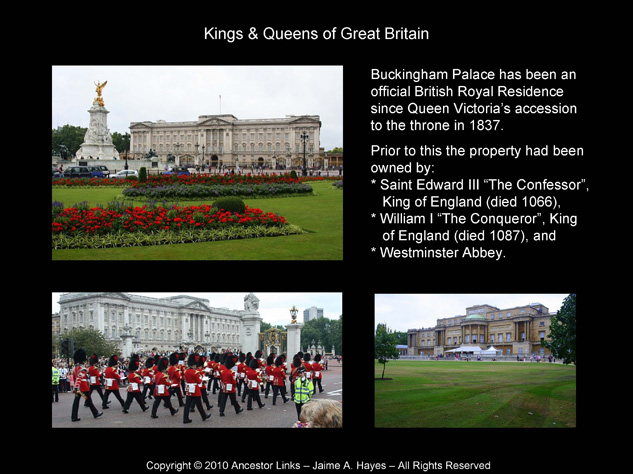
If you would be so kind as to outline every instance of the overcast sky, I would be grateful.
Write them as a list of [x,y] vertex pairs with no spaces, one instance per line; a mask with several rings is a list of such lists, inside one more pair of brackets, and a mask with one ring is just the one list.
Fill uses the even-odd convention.
[[386,323],[391,330],[405,332],[410,329],[435,327],[438,319],[462,315],[466,315],[466,307],[487,304],[503,310],[533,303],[540,303],[546,306],[552,312],[557,312],[568,294],[376,294],[375,299],[375,324]]
[[[274,325],[287,325],[290,321],[290,310],[294,305],[299,311],[297,318],[299,322],[303,322],[303,310],[315,306],[324,310],[324,317],[336,321],[342,314],[342,293],[281,293],[253,292],[260,300],[258,311],[264,322]],[[160,298],[170,296],[185,295],[208,299],[210,307],[221,308],[227,308],[233,310],[244,310],[244,297],[250,292],[219,293],[179,292],[175,293],[153,292],[155,293],[127,291],[124,293]],[[62,293],[52,293],[52,309],[53,313],[59,312],[59,297]]]
[[322,123],[320,144],[326,151],[343,145],[342,66],[71,66],[52,66],[52,129],[68,124],[87,128],[89,124],[89,110],[96,95],[96,82],[107,82],[102,94],[105,106],[109,113],[107,119],[110,132],[127,133],[131,122],[164,120],[168,122],[196,121],[200,115],[230,114],[239,119],[283,118],[287,115],[319,115]]

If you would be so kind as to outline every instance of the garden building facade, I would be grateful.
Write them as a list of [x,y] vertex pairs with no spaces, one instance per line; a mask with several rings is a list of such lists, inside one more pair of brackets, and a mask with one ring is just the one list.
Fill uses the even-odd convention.
[[206,166],[231,169],[237,168],[264,167],[270,169],[289,169],[293,167],[302,166],[305,158],[307,168],[324,165],[319,162],[321,121],[318,115],[287,116],[283,118],[251,119],[241,120],[230,114],[221,115],[201,115],[196,121],[176,122],[156,121],[134,122],[130,123],[130,157],[134,159],[142,159],[151,151],[163,162],[171,160],[182,166]]
[[545,356],[551,354],[542,344],[543,340],[549,336],[550,319],[553,315],[548,308],[538,302],[524,306],[502,309],[486,304],[466,308],[466,314],[446,318],[438,319],[435,327],[408,330],[407,355],[444,356],[448,351],[452,351],[464,345],[477,346],[483,349],[493,346],[500,351],[500,355],[525,357],[532,355]]
[[182,346],[212,352],[224,350],[254,352],[258,349],[261,318],[257,312],[259,300],[251,293],[244,297],[244,311],[210,307],[209,300],[186,295],[158,298],[115,292],[85,292],[81,293],[65,293],[60,296],[59,327],[60,335],[75,328],[96,330],[102,333],[106,340],[116,343],[122,351],[141,352],[157,351],[167,353]]

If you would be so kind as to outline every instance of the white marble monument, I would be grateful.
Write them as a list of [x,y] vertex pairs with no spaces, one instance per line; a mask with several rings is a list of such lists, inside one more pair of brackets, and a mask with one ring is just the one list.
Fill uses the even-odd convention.
[[102,95],[102,91],[108,81],[103,83],[97,82],[96,87],[97,97],[94,99],[92,107],[87,111],[90,113],[90,122],[89,127],[84,137],[84,141],[75,155],[78,160],[104,160],[119,159],[119,154],[112,142],[112,138],[107,125],[107,115],[109,111],[105,109]]

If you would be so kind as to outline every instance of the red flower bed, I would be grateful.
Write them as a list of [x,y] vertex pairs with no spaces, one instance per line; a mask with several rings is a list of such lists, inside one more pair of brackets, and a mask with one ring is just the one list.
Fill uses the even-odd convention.
[[253,225],[282,226],[286,224],[285,218],[272,213],[266,213],[261,210],[247,206],[244,214],[233,213],[222,210],[217,211],[208,205],[182,207],[176,206],[169,209],[161,207],[128,207],[124,209],[82,208],[65,208],[53,213],[52,224],[52,233],[69,233],[102,234],[121,231],[128,232],[150,232],[154,230],[177,230],[238,225],[244,226]]

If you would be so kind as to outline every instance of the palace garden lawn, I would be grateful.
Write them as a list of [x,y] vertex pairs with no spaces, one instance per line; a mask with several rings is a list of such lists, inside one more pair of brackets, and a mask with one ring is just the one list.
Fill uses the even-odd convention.
[[438,361],[410,361],[400,360],[387,363],[384,380],[380,380],[383,366],[375,362],[375,427],[468,428],[576,427],[576,366],[545,362],[459,361],[450,360]]
[[[244,198],[244,203],[248,206],[261,209],[267,213],[274,213],[284,217],[287,223],[300,227],[303,233],[293,235],[177,244],[87,249],[52,249],[53,260],[342,260],[343,246],[343,190],[333,185],[333,180],[309,181],[313,189],[313,194],[287,197],[253,198]],[[135,206],[144,206],[146,202],[122,196],[123,187],[78,187],[52,186],[52,202],[61,202],[66,209],[80,203],[85,203],[90,206],[106,206],[112,202],[121,202]],[[177,202],[180,206],[195,206],[213,203],[213,199]]]

